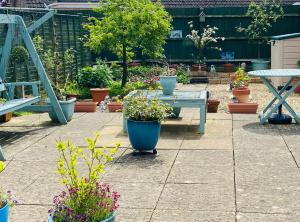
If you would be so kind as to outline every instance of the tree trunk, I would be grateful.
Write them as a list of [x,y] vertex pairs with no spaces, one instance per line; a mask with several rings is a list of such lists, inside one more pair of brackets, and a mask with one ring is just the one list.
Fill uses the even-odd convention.
[[123,65],[122,63],[123,69],[122,84],[121,86],[124,87],[126,85],[128,74],[128,70],[127,57],[126,46],[127,45],[123,44]]

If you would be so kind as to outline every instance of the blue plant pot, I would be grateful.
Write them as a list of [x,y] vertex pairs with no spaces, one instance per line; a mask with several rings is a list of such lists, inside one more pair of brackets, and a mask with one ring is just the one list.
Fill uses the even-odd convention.
[[[109,217],[106,219],[99,221],[100,222],[114,222],[115,220],[115,216],[116,216],[115,212],[113,212],[110,217]],[[51,216],[49,214],[48,218],[48,222],[54,222]]]
[[6,205],[2,208],[0,210],[0,221],[3,222],[7,222],[8,220],[9,206],[9,205],[7,202]]
[[172,114],[171,118],[178,118],[180,114],[181,110],[181,107],[173,107],[173,111],[172,109],[173,115]]
[[254,71],[259,70],[265,70],[269,69],[269,61],[263,60],[253,60],[252,63],[252,67]]
[[160,131],[161,125],[159,122],[155,121],[135,121],[127,119],[127,130],[130,142],[133,148],[140,151],[147,151],[154,150],[157,144],[158,140],[160,136]]
[[172,95],[174,90],[176,86],[177,81],[176,80],[177,76],[160,76],[160,85],[162,86],[163,94],[166,95]]
[[[71,120],[74,113],[74,110],[76,98],[72,98],[72,99],[65,101],[59,101],[59,103],[61,106],[63,112],[67,121],[69,121]],[[52,110],[50,111],[49,112],[49,116],[53,122],[58,123],[59,121],[54,111]],[[47,101],[48,104],[51,104],[49,103],[51,102]]]

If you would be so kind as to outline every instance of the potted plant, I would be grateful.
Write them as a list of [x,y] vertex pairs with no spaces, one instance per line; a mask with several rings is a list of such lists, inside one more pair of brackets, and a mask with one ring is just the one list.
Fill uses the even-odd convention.
[[[111,191],[109,184],[100,181],[102,175],[105,171],[105,166],[107,163],[112,161],[112,157],[116,152],[120,145],[119,143],[113,148],[95,148],[99,138],[99,134],[96,134],[95,138],[86,138],[88,149],[79,148],[69,141],[59,141],[56,146],[59,154],[59,159],[57,163],[57,171],[61,179],[61,183],[65,186],[66,190],[53,198],[54,207],[49,210],[48,222],[63,222],[84,221],[107,222],[113,222],[115,218],[115,212],[118,207],[118,203],[120,195],[116,192]],[[78,168],[80,168],[79,164],[83,163],[87,170],[86,173],[80,174]]]
[[237,98],[238,102],[243,103],[247,103],[249,100],[250,93],[250,89],[247,87],[250,80],[250,77],[245,73],[244,69],[240,68],[236,71],[236,79],[233,83],[233,95]]
[[172,109],[169,105],[160,101],[156,99],[149,100],[145,97],[140,95],[135,96],[130,98],[125,98],[125,103],[124,114],[127,119],[127,130],[130,142],[133,148],[138,151],[153,151],[154,154],[158,153],[155,148],[157,143],[160,136],[161,121],[165,120],[166,118],[170,116]]
[[162,88],[164,96],[165,95],[172,95],[177,83],[177,79],[176,70],[174,69],[169,69],[169,68],[167,65],[165,72],[161,75],[160,76],[160,84]]
[[230,73],[234,71],[234,64],[233,64],[229,62],[228,62],[223,65],[224,69],[225,74],[226,73]]
[[[9,191],[5,193],[0,189],[0,221],[3,222],[8,222],[9,208],[14,206],[17,202],[18,201],[12,200],[12,196],[11,191]],[[1,160],[0,163],[0,174],[4,169],[4,164]]]
[[120,96],[114,96],[116,97],[112,97],[110,102],[107,104],[109,112],[121,112],[123,108],[123,103],[121,99],[120,100]]
[[107,88],[112,81],[113,79],[112,71],[110,67],[105,62],[101,60],[97,60],[97,61],[96,65],[92,67],[88,66],[83,68],[77,77],[77,83],[78,83],[80,87],[85,87],[90,88],[91,93],[93,101],[99,103],[104,100],[106,96],[108,96],[109,92],[109,88]]
[[[70,77],[74,71],[74,67],[75,59],[74,51],[71,49],[66,50],[64,53],[61,53],[56,50],[56,45],[54,44],[52,48],[48,50],[44,50],[44,41],[41,36],[38,35],[34,37],[33,42],[40,56],[46,71],[47,75],[51,82],[51,84],[67,121],[71,120],[74,113],[74,109],[76,98],[67,99],[65,93]],[[59,122],[58,118],[53,110],[48,111],[49,116],[53,122]],[[45,102],[48,104],[52,103],[48,97]]]
[[193,65],[192,67],[192,71],[198,71],[203,70],[201,71],[206,71],[206,67],[204,54],[205,50],[213,49],[216,50],[221,51],[221,48],[217,47],[211,46],[212,43],[217,43],[218,40],[224,40],[226,39],[222,37],[215,37],[216,31],[219,29],[216,27],[210,27],[209,25],[204,28],[202,33],[203,34],[199,35],[199,31],[194,29],[194,26],[192,21],[191,20],[188,24],[191,30],[191,33],[186,36],[187,38],[191,40],[194,45],[197,49],[197,56],[198,63]]
[[272,23],[275,23],[279,19],[283,17],[284,13],[282,6],[276,1],[265,0],[258,3],[252,0],[249,5],[246,16],[251,18],[250,24],[246,27],[241,27],[243,26],[236,27],[237,31],[245,34],[249,40],[257,45],[257,60],[252,60],[253,70],[261,70],[268,69],[269,65],[269,61],[261,59],[261,46],[269,42],[269,37],[264,36],[270,31],[272,27]]

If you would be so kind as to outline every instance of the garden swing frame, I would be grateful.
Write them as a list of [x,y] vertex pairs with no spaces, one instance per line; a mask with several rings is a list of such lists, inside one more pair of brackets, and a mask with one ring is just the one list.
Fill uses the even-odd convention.
[[[36,112],[45,112],[54,111],[60,124],[66,124],[67,120],[65,116],[49,80],[44,67],[31,38],[30,34],[55,15],[56,11],[55,10],[47,9],[48,12],[43,16],[34,22],[27,28],[22,17],[18,15],[6,14],[0,14],[0,24],[7,25],[8,28],[3,48],[0,47],[0,93],[2,92],[7,100],[4,104],[0,106],[0,115],[1,115],[18,110]],[[39,79],[39,81],[31,82],[25,82],[5,83],[7,69],[8,69],[11,51],[15,43],[20,43],[22,40],[37,71]],[[50,103],[49,105],[33,105],[41,100],[40,93],[38,87],[40,83],[44,88],[48,96]],[[32,90],[32,97],[25,99],[24,86],[31,86]],[[22,87],[23,98],[15,99],[15,90],[17,86]],[[5,160],[2,150],[0,145],[0,160]]]

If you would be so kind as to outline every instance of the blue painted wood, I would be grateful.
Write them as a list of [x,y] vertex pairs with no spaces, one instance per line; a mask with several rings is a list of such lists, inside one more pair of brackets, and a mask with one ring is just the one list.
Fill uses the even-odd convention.
[[[200,134],[205,134],[206,113],[207,93],[208,92],[204,90],[200,91],[174,91],[173,95],[164,95],[162,91],[160,90],[137,90],[139,91],[134,91],[127,95],[130,98],[136,95],[141,95],[146,97],[150,100],[151,99],[156,98],[171,105],[173,107],[178,107],[199,108],[200,110],[200,121],[199,130]],[[123,114],[123,128],[124,132],[127,132],[127,129],[125,117]],[[126,108],[126,101],[124,105]]]
[[32,104],[40,101],[40,97],[33,97],[31,98],[24,98],[11,100],[6,102],[2,104],[0,104],[0,116],[5,114],[8,113],[13,112],[22,108],[28,106]]
[[50,11],[37,20],[31,25],[27,28],[28,32],[31,33],[42,25],[47,21],[52,18],[55,14],[55,10],[50,10]]
[[16,16],[16,20],[20,30],[21,31],[21,35],[27,48],[32,61],[37,69],[40,80],[44,87],[51,102],[54,111],[60,123],[62,123],[66,124],[67,122],[66,118],[64,115],[60,105],[57,99],[48,77],[42,63],[40,58],[35,48],[31,38],[26,28],[25,24],[21,16]]
[[1,145],[0,146],[0,161],[4,161],[7,159],[5,159],[3,151]]
[[3,53],[1,57],[0,66],[0,77],[3,79],[1,80],[5,80],[6,72],[8,67],[9,59],[11,52],[11,51],[13,44],[13,38],[15,34],[15,24],[8,24],[8,31],[6,37],[6,38],[3,49]]
[[[287,99],[294,91],[300,84],[300,79],[291,87],[292,88],[287,91],[286,90],[291,83],[295,78],[295,77],[300,76],[300,70],[294,69],[275,69],[271,70],[261,70],[250,72],[249,71],[249,75],[256,76],[260,77],[263,82],[274,96],[272,100],[266,107],[259,115],[261,125],[262,124],[264,124],[268,119],[271,115],[277,111],[280,105],[283,105],[294,118],[296,122],[296,123],[300,124],[300,115],[292,109],[292,108],[286,101]],[[291,78],[289,80],[279,92],[276,89],[268,79],[267,78],[269,77],[287,77]]]
[[281,40],[295,38],[300,37],[300,33],[290,33],[292,34],[280,35],[276,36],[272,36],[272,38],[270,39],[275,40]]

